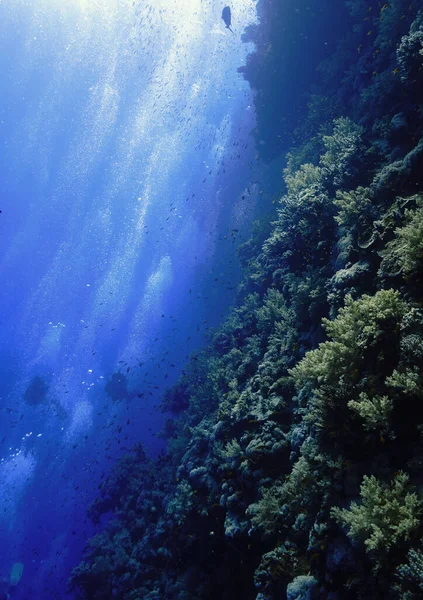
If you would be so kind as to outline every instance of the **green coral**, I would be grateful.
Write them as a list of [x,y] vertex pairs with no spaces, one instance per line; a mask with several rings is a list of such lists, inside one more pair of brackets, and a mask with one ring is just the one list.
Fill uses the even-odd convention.
[[285,196],[281,201],[278,216],[273,232],[263,245],[263,258],[267,267],[273,272],[280,268],[287,268],[292,272],[303,272],[311,267],[326,264],[331,251],[334,236],[333,205],[326,191],[320,186],[315,185],[298,194]]
[[401,78],[404,82],[408,80],[418,78],[422,81],[423,60],[422,56],[423,52],[423,11],[420,11],[416,19],[411,25],[409,33],[403,36],[397,50],[397,57]]
[[[383,443],[386,438],[395,439],[398,428],[405,427],[408,415],[393,418],[394,411],[399,405],[398,385],[407,372],[404,363],[405,357],[404,342],[407,337],[408,319],[412,320],[415,328],[420,327],[417,320],[412,318],[413,311],[395,290],[381,290],[373,296],[365,295],[354,301],[350,295],[346,297],[345,305],[334,320],[322,319],[329,339],[307,354],[291,371],[299,394],[298,398],[305,422],[329,439],[336,441],[344,447],[350,447],[349,454],[354,448],[354,437],[360,434],[360,429],[368,434],[365,439]],[[410,356],[410,370],[416,362],[416,357]],[[414,386],[419,386],[421,382],[417,380]],[[408,400],[413,401],[410,394]]]
[[373,296],[365,295],[355,302],[351,296],[346,297],[345,307],[340,310],[338,316],[335,320],[323,319],[323,323],[331,341],[320,344],[319,348],[308,353],[304,358],[291,372],[298,386],[311,382],[318,384],[330,384],[352,382],[357,381],[357,374],[354,369],[366,351],[374,347],[383,339],[385,331],[392,327],[398,327],[407,310],[407,306],[395,290],[382,290]]
[[368,431],[376,430],[382,433],[392,435],[390,425],[390,421],[393,408],[393,400],[387,396],[380,396],[376,395],[370,398],[366,393],[361,392],[358,401],[352,400],[348,402],[348,407],[355,411],[364,420],[364,429]]
[[262,306],[256,311],[257,323],[258,328],[262,331],[272,331],[276,323],[280,322],[286,324],[292,319],[292,314],[287,307],[284,295],[276,289],[273,288],[269,289],[264,297]]
[[181,525],[189,514],[192,509],[194,504],[193,500],[194,492],[192,487],[188,481],[181,481],[176,488],[175,493],[167,504],[166,509],[167,514],[170,515],[177,524]]
[[323,174],[321,168],[312,164],[308,163],[301,165],[299,169],[293,172],[288,167],[284,171],[284,179],[289,194],[295,194],[306,193],[315,187],[321,187],[323,183]]
[[419,549],[410,549],[407,556],[407,563],[401,565],[397,568],[396,572],[399,582],[395,587],[399,597],[402,600],[418,600],[422,597],[423,591],[423,552]]
[[404,157],[389,163],[378,171],[371,184],[371,188],[375,195],[380,197],[384,196],[385,199],[394,197],[396,193],[406,194],[414,192],[419,184],[421,173],[421,167],[423,156],[423,137],[416,142],[413,136],[413,147]]
[[361,504],[352,501],[349,509],[332,508],[331,514],[339,524],[347,528],[349,537],[354,540],[363,542],[368,552],[375,551],[384,554],[388,552],[396,545],[409,539],[420,524],[420,517],[422,509],[422,502],[415,492],[409,492],[409,476],[401,471],[389,484],[379,482],[375,476],[364,476],[360,490]]
[[[290,472],[283,481],[278,481],[264,491],[260,500],[250,505],[246,513],[251,517],[253,529],[261,531],[263,535],[279,537],[282,532],[291,537],[295,537],[297,541],[306,539],[313,524],[313,519],[310,514],[311,507],[318,507],[321,511],[327,504],[330,490],[338,483],[341,470],[341,466],[339,462],[333,460],[328,456],[320,453],[314,442],[308,441],[303,444],[300,455],[293,465]],[[315,477],[318,472],[319,477]]]
[[387,244],[384,259],[381,266],[382,271],[401,273],[405,280],[410,280],[416,276],[420,282],[423,269],[423,199],[419,198],[418,203],[418,207],[414,210],[405,209],[404,222],[402,226],[395,229],[395,238]]
[[320,164],[326,176],[330,177],[334,186],[339,187],[346,181],[355,177],[358,172],[358,165],[357,158],[361,153],[363,128],[355,123],[347,117],[340,117],[334,120],[334,129],[332,135],[323,136],[323,142],[327,151],[320,157]]
[[272,589],[277,585],[285,588],[294,576],[306,573],[308,570],[308,564],[304,557],[299,557],[296,546],[288,542],[285,542],[271,551],[266,553],[262,556],[261,561],[254,574],[254,580],[255,586],[258,592],[257,600],[266,600],[273,598]]
[[215,455],[219,460],[219,468],[221,471],[226,473],[241,468],[242,463],[247,466],[245,459],[246,457],[245,452],[242,448],[237,439],[234,438],[224,444],[221,442],[217,442],[214,449]]
[[374,201],[374,195],[370,189],[359,186],[357,189],[347,191],[341,190],[337,190],[334,203],[338,210],[335,220],[339,226],[350,234],[353,233],[358,238],[359,244],[364,238],[368,238],[372,229],[373,223],[377,216],[377,210]]

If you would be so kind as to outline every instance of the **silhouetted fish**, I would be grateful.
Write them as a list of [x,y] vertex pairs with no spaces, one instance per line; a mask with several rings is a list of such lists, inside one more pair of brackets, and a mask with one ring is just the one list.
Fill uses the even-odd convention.
[[230,26],[231,26],[231,10],[229,6],[225,6],[222,11],[222,19],[224,20],[226,27],[227,28],[233,33],[234,33]]

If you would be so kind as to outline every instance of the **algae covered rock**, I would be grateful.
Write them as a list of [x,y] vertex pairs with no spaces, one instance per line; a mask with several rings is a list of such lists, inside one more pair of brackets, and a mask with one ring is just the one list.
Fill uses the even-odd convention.
[[292,582],[288,584],[286,596],[287,600],[315,600],[319,597],[318,594],[318,583],[316,579],[312,576],[306,575],[302,575],[295,578]]

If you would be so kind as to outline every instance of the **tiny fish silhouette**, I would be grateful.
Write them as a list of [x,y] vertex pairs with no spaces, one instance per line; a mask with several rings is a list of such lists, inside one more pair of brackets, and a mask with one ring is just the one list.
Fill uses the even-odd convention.
[[233,33],[234,33],[230,26],[231,26],[231,10],[229,6],[225,6],[222,11],[222,18],[227,28]]

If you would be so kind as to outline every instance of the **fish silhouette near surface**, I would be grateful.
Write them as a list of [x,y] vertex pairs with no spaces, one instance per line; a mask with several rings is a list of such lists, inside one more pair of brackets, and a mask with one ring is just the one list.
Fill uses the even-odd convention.
[[229,6],[225,6],[222,11],[222,18],[225,24],[227,29],[228,29],[233,33],[234,33],[232,29],[231,28],[231,10]]

